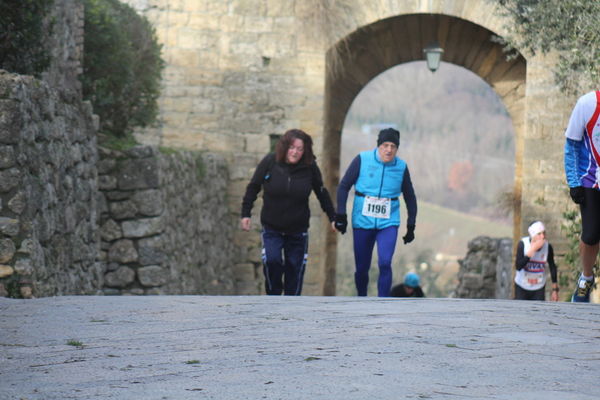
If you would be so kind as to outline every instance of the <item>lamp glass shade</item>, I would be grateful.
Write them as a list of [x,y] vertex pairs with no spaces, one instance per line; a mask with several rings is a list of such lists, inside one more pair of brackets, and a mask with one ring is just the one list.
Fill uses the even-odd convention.
[[423,51],[425,54],[428,69],[434,73],[439,67],[441,59],[441,56],[444,51],[438,44],[434,42],[425,48]]

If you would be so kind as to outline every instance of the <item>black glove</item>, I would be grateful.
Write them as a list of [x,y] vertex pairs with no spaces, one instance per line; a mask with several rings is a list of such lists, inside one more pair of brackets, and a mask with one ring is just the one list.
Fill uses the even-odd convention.
[[584,189],[581,185],[577,187],[573,187],[569,188],[570,196],[575,204],[583,205],[585,201]]
[[335,228],[342,234],[346,233],[347,225],[347,215],[345,214],[336,214],[335,217]]
[[403,236],[403,240],[404,244],[407,244],[413,241],[415,237],[414,235],[415,225],[407,225],[407,231],[405,236]]

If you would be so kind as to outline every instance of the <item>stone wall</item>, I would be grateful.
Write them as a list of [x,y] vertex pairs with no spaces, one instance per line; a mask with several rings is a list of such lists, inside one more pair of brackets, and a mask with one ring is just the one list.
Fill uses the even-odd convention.
[[464,259],[459,260],[460,268],[458,275],[459,283],[453,297],[482,299],[491,298],[505,299],[512,298],[512,240],[508,238],[492,238],[483,236],[472,239],[468,244],[468,250]]
[[82,72],[82,67],[84,36],[84,6],[81,0],[55,0],[49,17],[53,22],[51,26],[51,35],[44,41],[50,56],[50,66],[42,75],[42,80],[46,82],[52,87],[58,89],[61,97],[73,99],[81,98],[81,84],[78,78]]
[[235,283],[232,270],[235,250],[232,239],[234,227],[229,224],[227,202],[228,168],[223,158],[206,153],[173,151],[159,152],[156,147],[138,146],[126,151],[101,149],[101,159],[99,163],[99,185],[102,192],[100,211],[101,259],[106,266],[103,293],[108,294],[235,294]]
[[83,44],[83,4],[75,0],[56,0],[51,14],[54,28],[47,42],[53,60],[40,79],[12,74],[0,70],[0,296],[25,297],[82,294],[233,294],[237,283],[244,287],[245,274],[233,276],[232,260],[235,252],[227,195],[229,180],[227,164],[222,157],[203,153],[168,151],[166,155],[150,147],[137,147],[124,152],[103,150],[99,161],[96,137],[98,122],[89,103],[82,101],[79,81]]
[[63,99],[61,93],[44,82],[28,76],[21,76],[0,71],[0,295],[22,297],[96,293],[101,286],[102,277],[97,257],[96,194],[97,190],[95,165],[97,161],[95,126],[90,104],[77,98]]

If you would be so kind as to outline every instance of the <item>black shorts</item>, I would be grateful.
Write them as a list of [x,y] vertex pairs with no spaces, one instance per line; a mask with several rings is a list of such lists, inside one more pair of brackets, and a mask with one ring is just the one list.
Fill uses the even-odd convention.
[[580,205],[580,209],[582,222],[582,229],[581,238],[582,242],[588,245],[597,245],[600,241],[600,190],[589,188],[584,188],[584,192],[585,200],[583,205]]
[[545,286],[537,290],[528,290],[524,289],[517,284],[515,284],[515,300],[534,300],[545,301]]

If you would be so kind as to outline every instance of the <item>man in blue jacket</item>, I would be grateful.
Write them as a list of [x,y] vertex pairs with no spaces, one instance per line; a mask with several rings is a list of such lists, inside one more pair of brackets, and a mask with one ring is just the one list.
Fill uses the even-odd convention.
[[399,144],[399,132],[391,127],[378,132],[377,148],[360,153],[350,164],[337,190],[337,211],[334,227],[343,234],[347,228],[346,204],[349,191],[354,184],[355,194],[352,213],[352,221],[355,263],[355,282],[358,296],[366,296],[373,249],[377,242],[379,271],[378,286],[378,297],[389,297],[392,281],[392,262],[400,221],[400,194],[404,199],[408,213],[406,234],[403,238],[405,245],[414,240],[414,235],[417,206],[416,198],[406,162],[396,156]]

